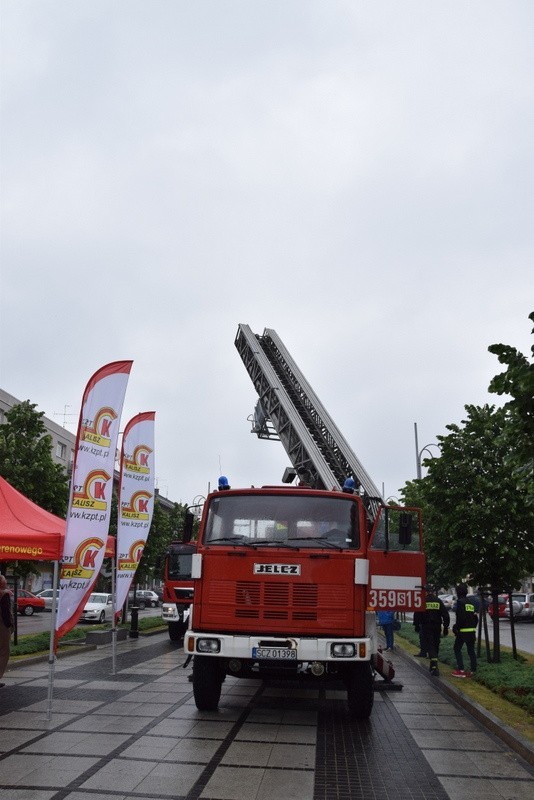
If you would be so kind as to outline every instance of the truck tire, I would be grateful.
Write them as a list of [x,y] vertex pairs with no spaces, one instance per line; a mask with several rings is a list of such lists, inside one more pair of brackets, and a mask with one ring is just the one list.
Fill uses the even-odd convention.
[[373,676],[371,665],[369,662],[358,662],[348,666],[345,677],[345,681],[347,692],[347,702],[351,716],[356,719],[368,719],[371,713],[374,699]]
[[182,639],[186,629],[186,625],[182,622],[169,622],[168,627],[169,637],[171,641],[176,642],[180,642]]
[[221,689],[224,675],[221,671],[218,658],[195,655],[193,661],[193,688],[195,703],[198,710],[203,711],[212,711],[217,709],[221,693]]

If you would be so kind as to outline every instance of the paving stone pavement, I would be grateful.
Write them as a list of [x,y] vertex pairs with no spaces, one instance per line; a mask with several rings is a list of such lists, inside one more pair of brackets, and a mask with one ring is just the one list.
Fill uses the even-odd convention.
[[534,800],[534,770],[453,701],[439,692],[436,684],[404,658],[393,657],[402,691],[376,691],[372,719],[360,723],[349,719],[343,692],[324,686],[300,688],[278,682],[225,680],[219,712],[200,712],[195,708],[183,650],[169,642],[165,633],[117,644],[116,672],[113,676],[110,645],[61,659],[55,665],[51,715],[47,698],[49,666],[46,662],[12,669],[5,674],[6,687],[0,690],[0,800],[363,800]]

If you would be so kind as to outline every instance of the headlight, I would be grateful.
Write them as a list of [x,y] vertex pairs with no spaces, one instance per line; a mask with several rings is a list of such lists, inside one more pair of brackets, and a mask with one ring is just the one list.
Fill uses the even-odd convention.
[[163,613],[168,614],[172,614],[174,610],[174,609],[173,605],[169,605],[165,604],[162,607],[162,609]]
[[351,658],[355,656],[355,643],[333,643],[331,646],[331,656],[335,658]]
[[213,638],[198,638],[197,641],[197,652],[202,653],[220,653],[220,640]]

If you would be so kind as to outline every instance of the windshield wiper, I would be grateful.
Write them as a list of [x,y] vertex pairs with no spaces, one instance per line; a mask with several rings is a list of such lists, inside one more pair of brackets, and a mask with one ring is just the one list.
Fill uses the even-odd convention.
[[265,540],[255,541],[249,542],[250,546],[255,548],[258,547],[269,546],[273,545],[280,546],[288,546],[286,539],[282,540]]
[[318,543],[318,547],[326,546],[335,549],[342,549],[341,546],[331,541],[325,537],[289,537],[287,541],[290,542],[307,542],[312,541]]
[[228,537],[222,537],[214,539],[210,539],[207,544],[217,543],[221,542],[233,544],[243,544],[243,536],[232,536]]

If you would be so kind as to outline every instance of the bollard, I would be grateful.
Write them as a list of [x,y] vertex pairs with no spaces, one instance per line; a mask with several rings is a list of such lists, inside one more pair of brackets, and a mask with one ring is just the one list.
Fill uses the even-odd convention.
[[138,615],[139,609],[136,605],[130,608],[131,614],[131,622],[129,632],[129,638],[137,639],[139,634],[138,623]]

